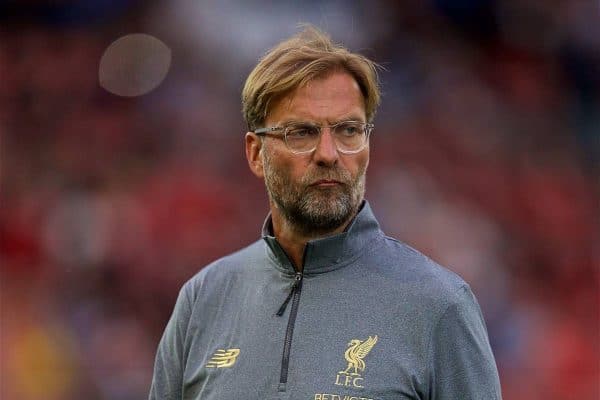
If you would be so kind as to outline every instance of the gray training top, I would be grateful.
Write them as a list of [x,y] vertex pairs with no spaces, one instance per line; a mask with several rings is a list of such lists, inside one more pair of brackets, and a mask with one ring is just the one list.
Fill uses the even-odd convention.
[[183,286],[157,351],[150,399],[233,399],[363,400],[368,399],[425,399],[480,400],[501,399],[499,378],[480,309],[469,287],[462,279],[406,245],[383,235],[368,203],[364,202],[360,212],[344,233],[308,242],[305,249],[303,273],[296,272],[288,257],[271,234],[269,216],[263,228],[263,239],[204,268]]

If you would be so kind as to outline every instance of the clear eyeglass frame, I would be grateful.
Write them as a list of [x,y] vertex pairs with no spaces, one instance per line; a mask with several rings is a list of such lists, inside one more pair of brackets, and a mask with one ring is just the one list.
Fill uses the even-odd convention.
[[[360,152],[367,146],[369,137],[374,127],[374,124],[364,122],[347,120],[349,121],[343,121],[330,125],[319,125],[306,122],[297,122],[291,123],[281,126],[274,126],[255,129],[253,132],[260,136],[266,136],[273,133],[282,132],[280,135],[273,135],[277,137],[283,138],[287,148],[294,154],[306,154],[311,153],[316,150],[319,140],[315,141],[314,146],[306,150],[298,150],[291,146],[288,137],[288,133],[292,130],[299,127],[306,127],[318,130],[318,140],[322,134],[323,127],[328,127],[332,135],[333,135],[337,150],[344,154],[355,154]],[[364,139],[358,148],[349,150],[340,147],[340,142],[338,138],[337,128],[348,124],[353,124],[363,129],[364,131]]]

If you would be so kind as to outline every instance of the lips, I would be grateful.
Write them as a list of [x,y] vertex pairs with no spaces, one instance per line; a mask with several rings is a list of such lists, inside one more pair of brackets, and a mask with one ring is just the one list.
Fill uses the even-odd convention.
[[311,184],[311,186],[325,187],[330,186],[341,185],[342,183],[336,180],[326,179],[321,179]]

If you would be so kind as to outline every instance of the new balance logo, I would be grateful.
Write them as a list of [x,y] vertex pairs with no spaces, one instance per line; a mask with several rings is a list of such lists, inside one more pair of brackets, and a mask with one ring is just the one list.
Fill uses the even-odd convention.
[[237,358],[240,353],[240,349],[234,349],[223,350],[225,349],[218,349],[211,358],[206,365],[207,368],[220,368],[231,367],[236,362]]

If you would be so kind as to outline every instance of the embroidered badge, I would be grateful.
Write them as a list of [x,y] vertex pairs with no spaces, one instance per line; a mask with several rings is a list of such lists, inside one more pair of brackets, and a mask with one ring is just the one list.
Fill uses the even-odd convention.
[[206,365],[207,368],[220,368],[231,367],[236,362],[237,358],[240,353],[240,349],[233,348],[225,350],[223,349],[218,349],[211,358]]
[[345,370],[339,371],[336,377],[335,385],[342,386],[351,386],[361,388],[363,379],[361,374],[365,369],[366,365],[364,359],[377,342],[379,336],[375,335],[374,337],[369,336],[366,340],[363,341],[356,339],[351,340],[348,344],[348,349],[345,351],[344,356],[347,362],[347,366]]

